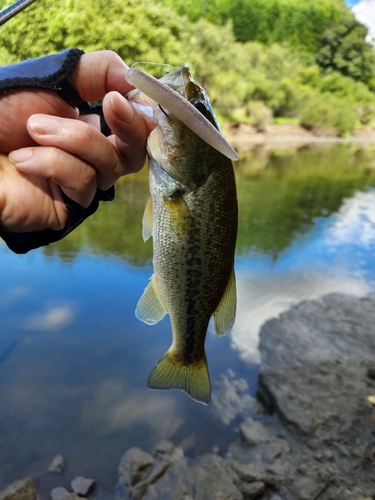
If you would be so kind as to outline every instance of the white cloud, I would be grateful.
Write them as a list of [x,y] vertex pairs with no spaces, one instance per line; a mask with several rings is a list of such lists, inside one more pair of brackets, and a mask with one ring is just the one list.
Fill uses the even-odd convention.
[[353,12],[358,21],[368,27],[369,31],[368,41],[375,43],[375,0],[360,0],[357,4],[352,7]]

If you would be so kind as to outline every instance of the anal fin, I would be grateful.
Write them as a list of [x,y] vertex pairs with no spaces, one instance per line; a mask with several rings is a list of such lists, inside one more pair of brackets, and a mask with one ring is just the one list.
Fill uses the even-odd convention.
[[236,312],[236,304],[237,300],[236,295],[236,284],[234,270],[233,268],[225,291],[219,305],[213,314],[215,331],[218,336],[222,336],[226,334],[230,331],[233,326],[235,320]]

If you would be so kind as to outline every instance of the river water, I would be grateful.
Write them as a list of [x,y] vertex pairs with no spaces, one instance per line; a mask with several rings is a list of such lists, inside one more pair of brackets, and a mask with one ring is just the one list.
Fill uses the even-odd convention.
[[[260,147],[242,155],[236,166],[240,215],[236,262],[238,294],[238,313],[233,331],[224,338],[216,338],[210,326],[206,343],[214,399],[209,406],[200,405],[180,391],[157,392],[146,389],[147,376],[170,345],[171,331],[168,316],[152,328],[138,321],[134,315],[135,306],[152,273],[152,242],[144,243],[141,236],[142,213],[148,196],[147,172],[142,172],[119,183],[115,202],[103,204],[98,212],[63,241],[19,257],[0,244],[0,488],[28,474],[33,475],[41,492],[56,485],[65,486],[77,475],[95,478],[103,488],[113,489],[117,480],[116,468],[124,451],[133,445],[149,450],[160,440],[166,438],[183,447],[187,455],[192,456],[212,450],[224,453],[229,443],[235,439],[238,423],[254,411],[257,379],[261,361],[258,350],[259,330],[262,324],[300,301],[315,298],[332,291],[361,296],[373,293],[375,282],[375,147],[332,145],[272,150]],[[62,477],[45,475],[46,463],[58,453],[65,456],[67,469]]]

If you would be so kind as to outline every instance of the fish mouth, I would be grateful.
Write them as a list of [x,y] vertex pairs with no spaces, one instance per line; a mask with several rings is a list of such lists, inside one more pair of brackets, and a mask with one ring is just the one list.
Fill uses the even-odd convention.
[[[186,126],[213,148],[228,158],[234,160],[238,159],[237,153],[225,139],[212,109],[208,96],[202,87],[196,82],[192,78],[188,65],[184,65],[177,70],[164,76],[159,80],[138,69],[131,68],[127,71],[126,78],[129,83],[137,88],[181,121]],[[200,99],[205,105],[210,114],[210,119],[207,119],[190,101],[196,98]]]

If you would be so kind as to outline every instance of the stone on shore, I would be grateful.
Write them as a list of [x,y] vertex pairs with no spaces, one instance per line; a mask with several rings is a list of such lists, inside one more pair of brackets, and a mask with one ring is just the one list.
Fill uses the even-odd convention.
[[52,460],[48,468],[48,472],[61,473],[65,470],[65,462],[64,458],[61,454],[57,454]]
[[[139,449],[130,449],[124,456],[119,467],[120,477],[129,486],[129,498],[136,500],[152,500],[187,499],[202,500],[209,499],[216,500],[242,500],[243,496],[235,484],[237,476],[221,457],[215,454],[207,454],[200,457],[197,462],[191,462],[185,457],[181,448],[174,446],[172,442],[164,440],[155,447],[152,455],[145,452],[141,453]],[[142,474],[138,473],[142,469]]]
[[137,447],[133,447],[126,451],[121,460],[118,470],[120,478],[127,486],[131,487],[141,481],[154,463],[154,459],[152,455]]
[[31,477],[27,477],[27,478],[19,480],[15,482],[10,485],[4,490],[0,492],[0,500],[38,500],[38,495],[35,486],[34,481]]
[[94,488],[97,482],[93,479],[85,478],[81,476],[77,476],[71,483],[71,487],[73,492],[82,497],[83,497],[90,493]]
[[55,487],[51,492],[51,500],[87,500],[81,496],[79,496],[75,493],[74,492],[70,492],[64,488],[62,487]]

